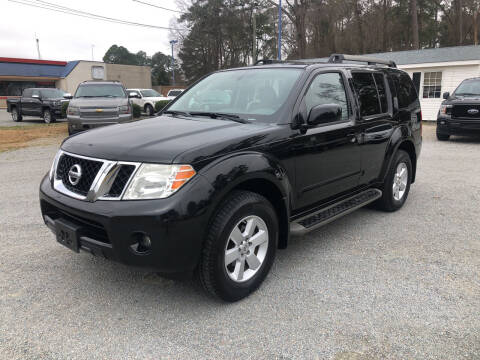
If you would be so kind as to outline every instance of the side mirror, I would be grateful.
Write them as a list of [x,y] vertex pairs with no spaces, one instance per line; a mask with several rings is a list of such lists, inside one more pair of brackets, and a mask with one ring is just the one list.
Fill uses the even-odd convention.
[[450,97],[450,93],[448,92],[444,92],[443,95],[443,99],[448,99]]
[[39,99],[40,99],[40,95],[36,94],[34,94],[33,93],[32,98]]
[[62,96],[66,99],[71,99],[74,97],[70,94],[72,93],[66,93]]
[[342,110],[340,106],[336,104],[325,104],[321,105],[317,105],[312,108],[309,113],[307,120],[307,124],[310,126],[314,126],[322,124],[340,121],[342,114]]
[[133,92],[130,92],[128,96],[130,98],[140,98],[140,97],[137,93]]

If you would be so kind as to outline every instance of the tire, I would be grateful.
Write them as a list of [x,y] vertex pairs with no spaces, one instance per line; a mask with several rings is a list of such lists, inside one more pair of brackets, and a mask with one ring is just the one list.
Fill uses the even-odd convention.
[[16,107],[12,107],[11,112],[12,119],[14,122],[18,122],[22,121],[22,115],[18,113],[18,111]]
[[57,120],[56,119],[54,115],[50,110],[51,109],[44,109],[43,112],[42,117],[45,123],[48,124],[53,123]]
[[437,129],[436,136],[439,141],[448,141],[450,137],[450,134],[439,133]]
[[[247,296],[258,288],[267,275],[273,263],[278,243],[278,220],[274,209],[267,199],[256,193],[245,191],[235,191],[223,202],[213,219],[208,229],[198,270],[198,274],[203,287],[208,293],[225,301],[232,302],[237,301]],[[231,262],[226,264],[227,253]],[[243,263],[244,272],[240,271]],[[249,245],[252,238],[254,243]],[[250,224],[250,230],[246,227]]]
[[155,112],[154,111],[154,107],[153,109],[152,105],[148,104],[146,105],[145,106],[145,111],[148,117],[149,116],[153,116]]
[[[408,153],[402,150],[398,150],[394,157],[382,187],[383,191],[382,197],[376,202],[377,207],[385,211],[392,212],[400,209],[404,204],[408,196],[410,188],[412,176],[412,164]],[[402,169],[407,171],[406,175],[404,175],[397,177],[399,173],[401,173]]]

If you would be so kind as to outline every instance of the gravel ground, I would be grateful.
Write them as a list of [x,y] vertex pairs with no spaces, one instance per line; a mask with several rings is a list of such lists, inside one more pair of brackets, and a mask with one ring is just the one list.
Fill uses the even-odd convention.
[[[11,114],[6,111],[6,109],[0,109],[0,127],[23,126],[38,124],[44,124],[42,117],[24,116],[21,122],[14,122],[11,117]],[[57,119],[57,122],[64,122],[67,120],[65,119]]]
[[49,167],[56,147],[34,147],[0,154],[0,244],[0,359],[182,359],[211,358],[294,359],[480,359],[480,165],[480,141],[460,138],[442,144],[434,139],[434,127],[427,125],[417,179],[404,208],[396,213],[388,214],[369,209],[362,209],[302,238],[293,239],[288,249],[280,251],[270,274],[261,288],[247,299],[234,304],[220,303],[206,296],[194,282],[165,280],[152,273],[130,268],[85,254],[77,255],[56,243],[53,236],[42,223],[37,199],[38,183]]

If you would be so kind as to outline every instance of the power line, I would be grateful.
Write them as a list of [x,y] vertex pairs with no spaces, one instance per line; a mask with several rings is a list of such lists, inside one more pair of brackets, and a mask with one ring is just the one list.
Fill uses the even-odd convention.
[[166,30],[182,30],[180,29],[172,28],[140,23],[119,19],[104,16],[86,12],[62,6],[44,1],[38,0],[34,2],[30,2],[27,0],[8,0],[8,1],[32,7],[44,9],[48,10],[91,19],[104,21],[114,23],[126,25],[143,27],[148,28]]
[[170,9],[154,4],[153,4],[139,0],[131,0],[135,2],[136,2],[149,6],[161,9],[168,11],[175,12],[183,14],[186,13],[178,10]]

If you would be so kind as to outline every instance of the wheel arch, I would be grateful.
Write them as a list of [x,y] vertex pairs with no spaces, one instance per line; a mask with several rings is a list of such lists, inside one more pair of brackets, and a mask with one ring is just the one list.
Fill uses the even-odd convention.
[[417,158],[415,146],[413,142],[410,138],[401,138],[394,144],[393,144],[387,152],[387,155],[382,172],[381,180],[383,181],[386,176],[396,153],[400,150],[405,151],[409,156],[411,161],[412,167],[412,176],[411,183],[415,183],[417,164]]
[[287,246],[289,237],[290,197],[290,182],[283,167],[276,161],[267,157],[262,154],[253,152],[245,154],[235,155],[216,161],[208,166],[208,169],[200,172],[211,184],[214,190],[211,198],[213,203],[212,212],[209,217],[211,222],[222,203],[233,191],[241,190],[254,192],[265,197],[272,205],[277,214],[279,222],[279,242],[278,247],[282,249]]

